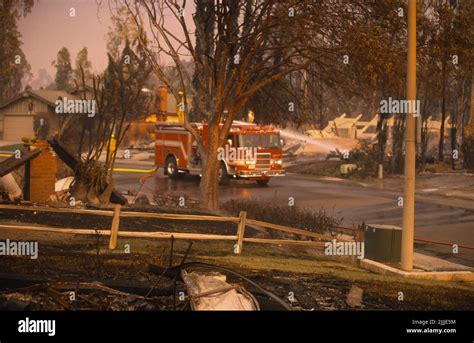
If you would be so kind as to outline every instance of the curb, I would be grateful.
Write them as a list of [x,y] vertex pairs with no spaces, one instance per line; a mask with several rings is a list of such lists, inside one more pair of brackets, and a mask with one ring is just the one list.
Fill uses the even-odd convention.
[[474,273],[467,271],[448,271],[432,272],[416,271],[408,272],[386,265],[382,263],[367,259],[360,260],[360,267],[367,270],[374,272],[378,274],[402,277],[407,278],[427,280],[440,281],[474,281]]

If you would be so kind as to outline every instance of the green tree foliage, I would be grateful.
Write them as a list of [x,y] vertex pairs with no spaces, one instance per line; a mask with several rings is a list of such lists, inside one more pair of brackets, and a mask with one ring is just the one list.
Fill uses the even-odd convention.
[[111,55],[113,59],[119,59],[121,53],[125,47],[127,40],[133,47],[137,41],[138,33],[134,25],[133,18],[129,14],[125,6],[121,5],[113,14],[111,17],[111,25],[107,34],[107,52]]
[[63,47],[58,52],[56,60],[51,63],[56,69],[55,81],[55,85],[57,90],[68,90],[72,85],[71,79],[73,72],[71,64],[71,59],[70,54],[67,48]]
[[30,67],[24,53],[21,48],[21,35],[18,29],[17,23],[21,16],[26,16],[31,10],[33,6],[33,0],[2,0],[0,3],[0,103],[10,98],[20,91],[22,87],[22,79],[30,73]]
[[78,53],[76,57],[75,63],[74,76],[76,81],[81,82],[81,77],[82,77],[81,73],[81,69],[83,70],[86,81],[91,79],[92,75],[92,64],[89,59],[88,56],[88,51],[87,47],[83,47]]

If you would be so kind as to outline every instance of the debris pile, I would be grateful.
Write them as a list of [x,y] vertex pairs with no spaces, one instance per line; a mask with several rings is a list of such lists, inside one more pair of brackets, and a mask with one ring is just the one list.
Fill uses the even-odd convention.
[[188,290],[192,310],[223,310],[252,311],[260,309],[258,302],[252,295],[239,285],[227,283],[226,276],[220,273],[215,273],[205,274],[194,272],[187,272],[183,270],[182,277]]
[[16,310],[20,311],[27,310],[90,310],[115,311],[124,310],[128,311],[141,310],[161,310],[166,309],[166,304],[158,297],[146,297],[119,291],[105,286],[98,283],[91,283],[80,282],[76,283],[48,283],[38,284],[20,289],[4,291],[0,293],[0,310]]
[[69,207],[73,206],[76,207],[83,207],[84,205],[82,201],[78,200],[71,201],[72,199],[72,195],[70,189],[74,181],[74,176],[70,176],[56,181],[55,186],[55,193],[51,195],[48,201],[49,204],[53,204],[57,207],[63,205]]
[[23,194],[23,193],[20,187],[16,181],[12,173],[8,173],[0,178],[0,188],[1,198],[0,200],[5,200],[10,202],[14,202],[17,199],[22,198]]
[[[129,282],[122,280],[108,278],[101,281],[87,281],[79,275],[72,277],[56,275],[54,281],[42,282],[43,278],[19,276],[20,278],[7,274],[0,276],[2,292],[0,290],[0,310],[124,310],[128,311],[141,310],[191,310],[195,311],[210,310],[261,310],[260,301],[267,305],[272,302],[271,308],[290,310],[290,306],[283,300],[245,276],[229,268],[202,262],[186,262],[193,244],[189,244],[186,251],[177,265],[173,264],[175,247],[173,235],[170,242],[169,260],[159,260],[168,266],[148,264],[148,272],[139,271],[148,281],[144,283]],[[252,293],[243,286],[249,286]],[[229,275],[233,280],[229,281]]]

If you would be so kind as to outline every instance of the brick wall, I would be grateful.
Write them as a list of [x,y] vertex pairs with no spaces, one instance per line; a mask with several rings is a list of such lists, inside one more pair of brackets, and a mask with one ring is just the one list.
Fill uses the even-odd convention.
[[30,201],[34,202],[47,201],[51,195],[55,193],[55,186],[57,166],[57,157],[53,152],[46,141],[39,141],[33,145],[35,149],[41,149],[42,151],[39,155],[30,162]]

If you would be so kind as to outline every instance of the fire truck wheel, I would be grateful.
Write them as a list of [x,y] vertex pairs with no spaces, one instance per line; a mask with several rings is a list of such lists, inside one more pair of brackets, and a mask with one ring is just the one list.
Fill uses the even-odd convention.
[[165,166],[168,177],[172,179],[178,178],[179,175],[177,163],[175,157],[171,156],[169,156],[166,160],[166,164]]
[[268,179],[264,180],[266,179],[262,180],[256,180],[257,184],[260,186],[267,186],[270,180]]
[[224,185],[228,184],[229,180],[228,174],[227,171],[226,166],[223,162],[222,164],[221,162],[218,177],[219,183],[220,185]]

